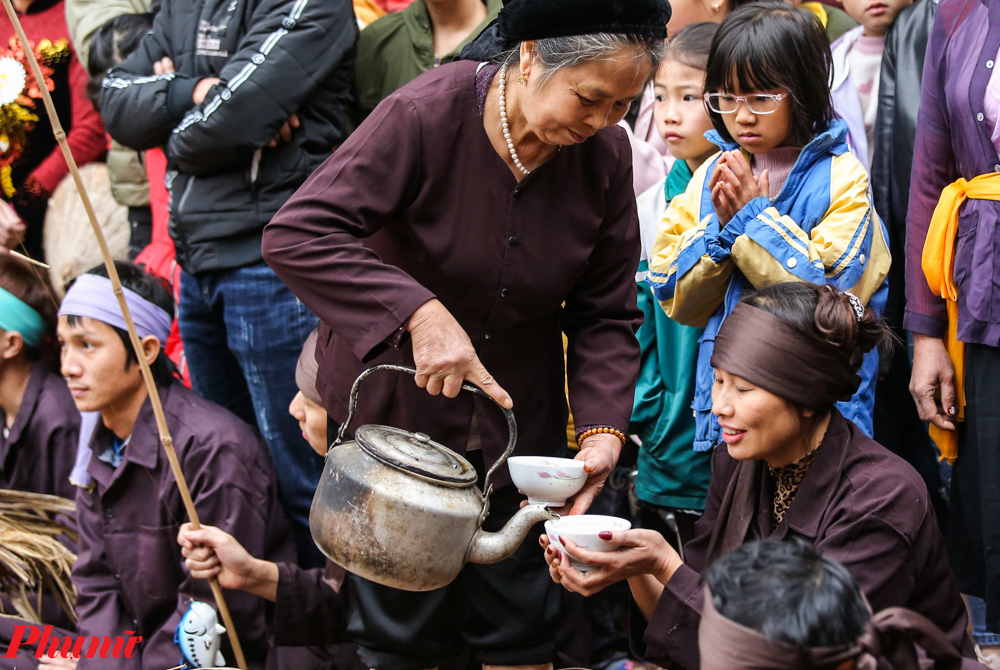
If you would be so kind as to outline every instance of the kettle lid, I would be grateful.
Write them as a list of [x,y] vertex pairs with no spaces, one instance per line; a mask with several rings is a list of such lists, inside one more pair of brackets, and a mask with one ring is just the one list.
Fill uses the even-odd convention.
[[476,482],[478,474],[470,462],[453,451],[435,442],[426,434],[409,432],[398,428],[379,425],[365,425],[358,428],[355,434],[355,441],[370,455],[384,464],[422,479],[441,485],[460,488],[472,487]]

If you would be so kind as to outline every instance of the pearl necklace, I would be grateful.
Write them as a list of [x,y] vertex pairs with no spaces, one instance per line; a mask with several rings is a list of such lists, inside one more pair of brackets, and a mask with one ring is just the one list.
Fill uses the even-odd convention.
[[501,68],[499,74],[499,107],[503,133],[511,157],[516,167],[525,175],[531,174],[521,163],[511,138],[509,128],[506,111],[505,86],[505,78],[507,67],[505,63]]

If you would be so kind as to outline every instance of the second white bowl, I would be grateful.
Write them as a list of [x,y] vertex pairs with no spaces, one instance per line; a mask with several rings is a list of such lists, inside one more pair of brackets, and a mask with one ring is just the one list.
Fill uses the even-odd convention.
[[628,520],[611,516],[582,514],[584,515],[564,516],[558,519],[545,522],[545,530],[549,540],[555,549],[567,553],[570,557],[572,566],[583,572],[591,570],[593,566],[588,565],[571,556],[561,540],[568,539],[581,548],[597,552],[608,552],[618,550],[617,546],[608,543],[599,537],[599,533],[605,531],[622,531],[631,529],[631,524]]

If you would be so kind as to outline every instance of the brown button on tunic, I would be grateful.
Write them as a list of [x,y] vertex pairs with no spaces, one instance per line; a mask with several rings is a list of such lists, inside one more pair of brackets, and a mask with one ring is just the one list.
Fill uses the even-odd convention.
[[[160,443],[151,406],[147,399],[140,412],[118,469],[98,458],[111,443],[112,434],[100,423],[92,440],[93,455],[88,470],[96,481],[92,490],[78,489],[77,502],[81,549],[72,576],[78,591],[77,610],[81,635],[114,637],[132,629],[142,635],[141,656],[116,661],[116,668],[170,668],[179,664],[180,650],[173,640],[176,627],[193,599],[214,603],[207,580],[191,578],[176,540],[179,525],[187,519],[178,489]],[[229,412],[202,399],[179,382],[158,387],[177,454],[202,523],[217,526],[235,537],[252,556],[273,561],[295,561],[295,551],[286,521],[277,500],[274,470],[267,450],[252,429]],[[226,591],[225,595],[248,663],[253,669],[265,666],[268,649],[264,600],[246,592]],[[81,659],[79,669],[107,667],[107,661]],[[232,654],[227,653],[227,664],[234,665]],[[223,635],[224,651],[229,644]]]
[[[578,426],[605,424],[627,431],[641,351],[633,333],[641,322],[634,279],[639,253],[638,224],[632,184],[631,152],[623,129],[609,127],[581,144],[564,148],[519,183],[489,141],[475,90],[476,62],[457,62],[429,71],[385,100],[331,158],[301,187],[264,230],[264,256],[280,277],[325,323],[316,352],[320,365],[318,388],[334,421],[344,421],[350,386],[363,369],[377,363],[413,363],[409,345],[389,350],[386,343],[420,305],[436,296],[463,326],[487,369],[512,396],[519,429],[518,454],[550,454],[566,442],[567,407],[564,389],[562,330],[569,336],[567,357],[570,402]],[[507,446],[507,428],[501,413],[484,399],[464,394],[453,400],[430,396],[409,377],[387,372],[372,376],[363,385],[355,424],[380,423],[426,433],[461,454],[465,449],[475,405],[487,464]],[[495,480],[499,486],[510,481],[504,467]]]
[[[924,483],[910,465],[867,437],[835,409],[826,434],[781,523],[773,524],[774,483],[762,460],[758,465],[761,481],[757,513],[748,535],[776,541],[797,538],[807,541],[829,557],[843,564],[851,573],[876,612],[891,606],[904,606],[926,616],[940,628],[966,657],[976,658],[966,631],[967,615],[945,555],[943,540]],[[713,471],[705,513],[696,526],[697,537],[685,546],[686,564],[673,574],[649,622],[633,605],[631,621],[632,647],[646,660],[665,668],[699,669],[698,632],[702,603],[700,573],[704,571],[709,542],[727,486],[739,462],[730,457],[725,446],[718,446],[713,453]]]

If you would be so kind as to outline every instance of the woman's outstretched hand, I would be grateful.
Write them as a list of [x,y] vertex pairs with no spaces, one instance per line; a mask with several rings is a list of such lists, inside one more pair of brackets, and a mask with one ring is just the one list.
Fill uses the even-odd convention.
[[216,577],[223,588],[246,591],[272,601],[276,599],[278,569],[275,563],[254,558],[233,536],[213,526],[202,525],[199,530],[194,530],[189,522],[179,528],[177,540],[181,547],[186,566],[193,577],[204,579]]
[[461,326],[440,301],[433,299],[425,303],[415,311],[408,321],[407,328],[411,337],[414,360],[417,372],[415,378],[418,386],[425,389],[432,395],[443,394],[450,398],[457,396],[464,380],[473,383],[507,410],[513,407],[512,399],[487,371],[479,359],[469,337]]
[[[654,531],[638,529],[626,531],[607,531],[601,534],[602,539],[612,545],[618,546],[620,550],[608,552],[595,552],[578,547],[566,537],[561,540],[567,552],[561,552],[549,543],[546,535],[541,536],[540,541],[552,579],[570,591],[590,596],[617,582],[643,575],[651,575],[665,585],[683,563],[677,553],[660,534]],[[573,560],[596,567],[588,572],[583,572],[570,565]]]

